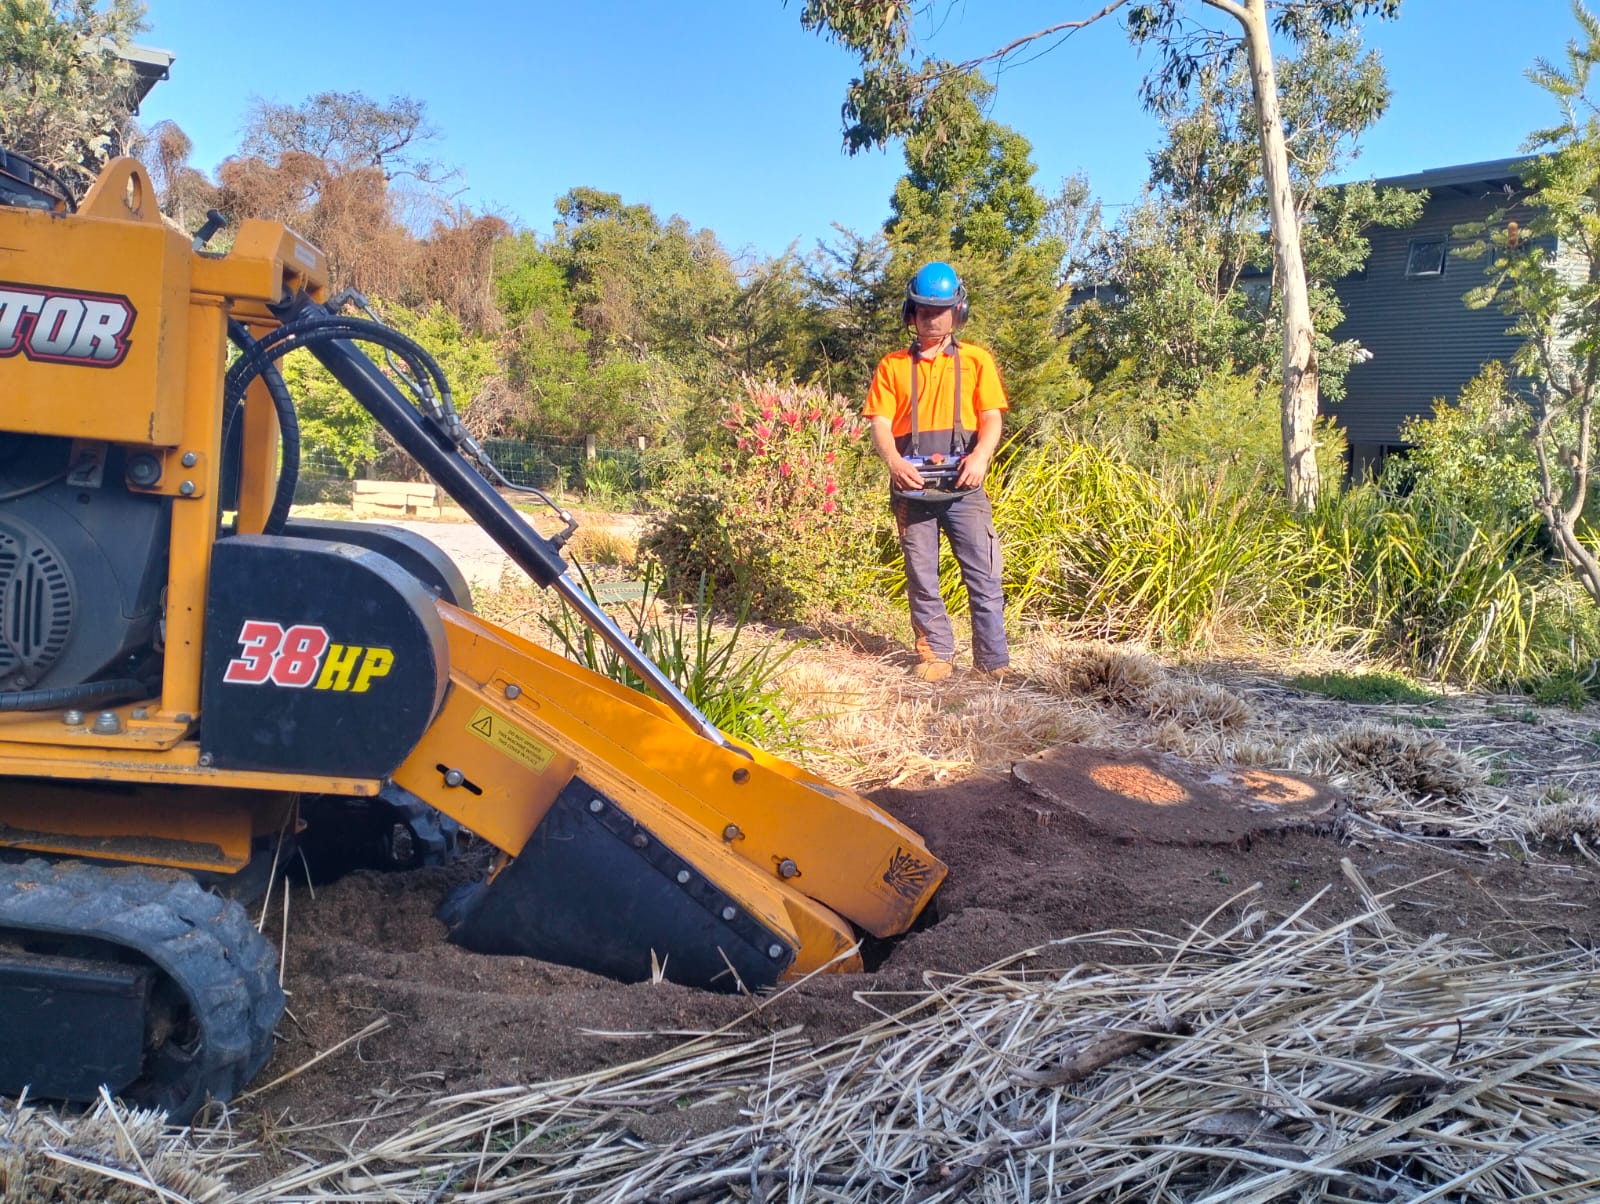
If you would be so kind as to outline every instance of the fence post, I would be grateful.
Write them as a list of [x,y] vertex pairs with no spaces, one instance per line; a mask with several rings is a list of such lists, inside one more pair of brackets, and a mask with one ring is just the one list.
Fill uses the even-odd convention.
[[590,434],[585,436],[585,458],[587,462],[592,463],[596,460],[597,442],[595,435]]

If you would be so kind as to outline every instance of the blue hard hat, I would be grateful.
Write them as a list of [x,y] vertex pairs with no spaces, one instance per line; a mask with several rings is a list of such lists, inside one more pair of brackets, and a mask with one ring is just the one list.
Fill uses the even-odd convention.
[[903,322],[908,325],[913,324],[916,306],[953,309],[956,328],[965,325],[969,312],[966,290],[954,268],[942,261],[933,261],[920,268],[908,283],[901,313]]
[[959,305],[966,298],[966,291],[953,267],[943,261],[933,261],[921,267],[910,280],[907,287],[907,300],[918,305],[943,308]]

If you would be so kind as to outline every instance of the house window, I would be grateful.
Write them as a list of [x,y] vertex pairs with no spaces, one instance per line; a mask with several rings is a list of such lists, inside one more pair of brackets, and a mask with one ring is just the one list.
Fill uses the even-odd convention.
[[1263,313],[1267,311],[1271,302],[1271,277],[1267,275],[1245,277],[1240,280],[1237,287],[1243,295],[1247,304],[1256,311]]
[[1443,272],[1447,243],[1447,239],[1443,236],[1413,239],[1410,241],[1406,268],[1407,278],[1440,276]]

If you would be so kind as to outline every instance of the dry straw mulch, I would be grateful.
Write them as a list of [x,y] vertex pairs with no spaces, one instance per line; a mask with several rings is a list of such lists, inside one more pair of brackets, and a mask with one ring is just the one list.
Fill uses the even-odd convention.
[[233,1194],[222,1179],[198,1167],[195,1151],[181,1135],[166,1131],[164,1113],[124,1109],[102,1091],[102,1098],[89,1113],[65,1121],[53,1109],[38,1109],[23,1102],[0,1101],[0,1200],[8,1204],[70,1204],[93,1201],[103,1204],[141,1204],[153,1200],[216,1204],[231,1199]]
[[[1385,899],[1363,889],[1373,907],[1328,928],[1311,922],[1317,899],[1277,922],[1254,904],[1252,887],[1185,939],[1135,932],[1100,933],[1062,941],[1083,959],[1066,974],[1029,972],[1030,951],[967,977],[930,974],[920,995],[871,996],[884,1018],[847,1039],[815,1049],[790,1032],[752,1037],[729,1031],[691,1042],[660,1058],[572,1080],[443,1099],[410,1130],[366,1150],[259,1185],[241,1200],[558,1201],[681,1204],[691,1201],[1151,1201],[1589,1201],[1600,1195],[1600,958],[1587,949],[1500,960],[1459,941],[1411,937],[1388,921]],[[1097,961],[1113,945],[1143,956],[1135,965]]]

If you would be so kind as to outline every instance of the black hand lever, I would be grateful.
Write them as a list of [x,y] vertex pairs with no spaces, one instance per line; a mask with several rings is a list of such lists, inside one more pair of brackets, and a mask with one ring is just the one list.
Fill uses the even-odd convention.
[[206,221],[195,234],[193,240],[193,247],[196,252],[203,249],[216,234],[227,225],[228,219],[223,213],[216,209],[208,209],[206,216]]

